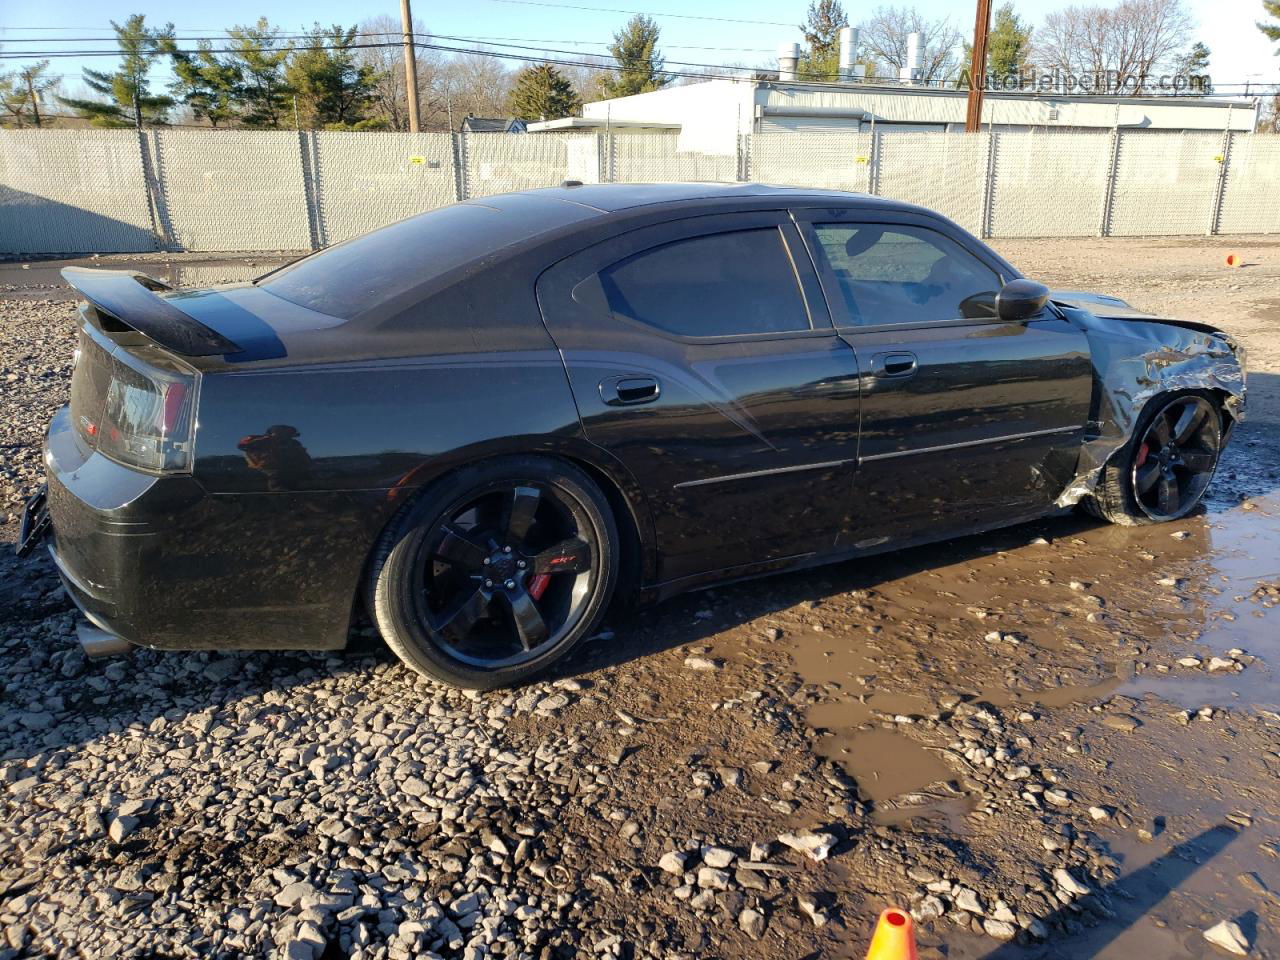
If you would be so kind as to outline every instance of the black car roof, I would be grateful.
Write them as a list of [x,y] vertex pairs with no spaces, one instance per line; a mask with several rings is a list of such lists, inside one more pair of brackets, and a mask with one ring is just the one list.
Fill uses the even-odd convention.
[[[790,186],[781,186],[756,183],[670,182],[637,184],[624,183],[576,184],[524,191],[516,195],[544,197],[593,208],[603,213],[615,213],[638,207],[659,204],[678,204],[698,201],[770,198],[786,202],[802,198],[818,199],[826,197],[844,202],[854,198],[875,202],[890,203],[882,198],[851,192]],[[470,202],[485,203],[499,198],[483,198]]]
[[908,204],[850,192],[746,183],[662,183],[565,185],[478,198],[431,210],[318,252],[254,281],[267,292],[322,314],[347,320],[387,318],[412,307],[428,294],[477,271],[504,266],[526,250],[542,249],[542,266],[573,251],[574,246],[597,241],[628,225],[692,214],[767,208],[779,204],[828,201],[833,206],[858,203],[904,210],[916,209]]

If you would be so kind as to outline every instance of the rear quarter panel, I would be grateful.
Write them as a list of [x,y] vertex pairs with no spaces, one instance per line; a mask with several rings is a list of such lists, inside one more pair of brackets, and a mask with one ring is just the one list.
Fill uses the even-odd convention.
[[[206,371],[201,383],[193,477],[210,496],[206,525],[187,533],[202,549],[183,553],[198,560],[215,607],[233,607],[246,623],[276,624],[291,609],[308,610],[308,638],[286,630],[287,646],[338,647],[343,643],[364,566],[378,536],[400,506],[432,481],[461,464],[507,453],[551,453],[589,461],[613,477],[615,470],[584,438],[560,357],[536,312],[533,324],[524,322],[517,302],[507,318],[470,314],[460,291],[432,309],[450,309],[452,337],[435,339],[440,351],[432,353],[429,327],[416,339],[422,354],[351,361],[254,365]],[[394,340],[400,345],[414,342],[411,317],[401,319]],[[246,629],[245,646],[258,645]]]

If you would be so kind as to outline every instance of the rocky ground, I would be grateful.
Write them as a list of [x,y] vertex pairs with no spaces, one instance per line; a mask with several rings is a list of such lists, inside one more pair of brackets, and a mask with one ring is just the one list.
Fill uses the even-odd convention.
[[[697,594],[610,624],[552,678],[515,691],[468,695],[427,683],[400,666],[362,624],[341,655],[135,653],[115,661],[86,661],[73,638],[74,617],[46,560],[0,558],[0,956],[173,957],[862,957],[876,912],[891,903],[917,916],[923,956],[963,958],[1280,956],[1280,695],[1275,678],[1280,565],[1280,244],[1277,239],[1000,241],[999,248],[1031,275],[1057,286],[1113,292],[1152,310],[1212,320],[1241,336],[1250,349],[1251,420],[1237,433],[1205,514],[1164,528],[1111,528],[1074,515],[892,556]],[[36,482],[43,422],[65,398],[74,308],[51,269],[0,266],[0,539],[13,540],[21,496]],[[261,264],[183,260],[167,269],[199,282],[252,274]],[[1229,249],[1244,255],[1245,269],[1220,266]]]

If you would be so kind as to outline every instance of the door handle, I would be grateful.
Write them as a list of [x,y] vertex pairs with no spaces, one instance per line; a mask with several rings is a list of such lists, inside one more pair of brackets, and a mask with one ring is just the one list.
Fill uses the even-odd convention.
[[875,376],[892,378],[897,377],[905,377],[913,375],[918,369],[917,359],[914,354],[907,352],[893,352],[889,353],[876,354],[872,359],[872,371]]
[[599,387],[600,396],[605,403],[612,406],[635,405],[652,402],[660,396],[661,391],[659,382],[656,378],[648,376],[623,376],[608,378],[600,382]]

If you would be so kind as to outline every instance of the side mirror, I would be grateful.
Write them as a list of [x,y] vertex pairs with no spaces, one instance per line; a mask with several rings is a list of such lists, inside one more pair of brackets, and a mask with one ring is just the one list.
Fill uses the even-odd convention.
[[1006,284],[996,296],[995,304],[997,317],[1004,322],[1021,322],[1037,315],[1042,311],[1050,295],[1050,290],[1043,284],[1025,279],[1015,279]]

